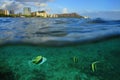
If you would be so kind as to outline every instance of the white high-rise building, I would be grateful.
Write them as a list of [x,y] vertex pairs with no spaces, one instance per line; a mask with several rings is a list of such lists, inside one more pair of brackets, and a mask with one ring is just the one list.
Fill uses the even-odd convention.
[[26,15],[31,15],[31,8],[27,7],[26,6],[23,10],[23,14]]

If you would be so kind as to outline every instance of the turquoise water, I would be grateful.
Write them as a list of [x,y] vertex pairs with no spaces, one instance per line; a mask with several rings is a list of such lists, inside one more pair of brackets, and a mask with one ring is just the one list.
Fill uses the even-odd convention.
[[[96,20],[88,19],[80,19],[68,18],[70,19],[64,18],[47,19],[35,18],[0,18],[0,45],[1,43],[0,50],[0,80],[120,80],[119,73],[120,75],[120,67],[119,69],[120,63],[119,64],[120,58],[120,21],[118,20],[114,21],[110,20],[94,19]],[[41,64],[42,65],[32,63],[32,60],[38,56],[42,56],[46,58],[48,60]]]
[[[56,47],[46,47],[27,45],[5,45],[0,47],[0,79],[3,80],[119,80],[120,78],[119,76],[120,72],[120,67],[119,69],[120,63],[119,64],[120,58],[120,48],[119,50],[120,44],[120,38],[115,38],[113,39],[109,39],[104,41],[91,43],[87,44],[80,44],[76,46]],[[47,60],[47,61],[40,65],[31,63],[32,59],[39,55],[42,56],[44,56]],[[95,70],[93,71],[92,65],[94,62],[98,62],[95,65]]]

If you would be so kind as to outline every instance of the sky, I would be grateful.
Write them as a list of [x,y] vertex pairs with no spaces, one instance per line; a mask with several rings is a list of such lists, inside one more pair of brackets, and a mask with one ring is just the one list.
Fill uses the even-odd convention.
[[7,10],[14,9],[16,13],[17,12],[22,12],[23,8],[26,7],[30,7],[32,11],[45,10],[49,13],[51,14],[58,13],[70,13],[75,12],[82,15],[89,16],[94,18],[95,17],[100,17],[107,18],[116,19],[120,19],[120,0],[0,0],[0,8],[3,9],[9,9]]

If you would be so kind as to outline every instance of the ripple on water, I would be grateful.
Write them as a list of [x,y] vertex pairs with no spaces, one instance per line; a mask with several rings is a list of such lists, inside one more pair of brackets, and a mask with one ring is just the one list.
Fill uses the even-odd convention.
[[[100,39],[111,36],[116,36],[114,35],[120,36],[120,20],[114,21],[111,20],[107,21],[100,19],[88,19],[70,18],[48,18],[50,19],[34,18],[0,18],[0,31],[1,35],[0,36],[0,40],[5,39],[3,38],[10,37],[6,39],[13,42],[16,40],[22,42],[38,43],[47,44],[47,43],[53,45],[62,45],[67,43],[67,44],[71,43],[82,42],[92,41]],[[28,38],[29,36],[29,40]]]

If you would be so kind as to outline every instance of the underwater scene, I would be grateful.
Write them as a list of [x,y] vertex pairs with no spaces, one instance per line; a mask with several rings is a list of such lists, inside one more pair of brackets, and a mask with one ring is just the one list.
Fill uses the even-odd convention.
[[2,18],[1,16],[0,21],[0,80],[120,80],[120,20],[106,20],[99,18],[94,19],[86,18],[88,19],[82,18],[34,18],[36,17],[30,18]]

